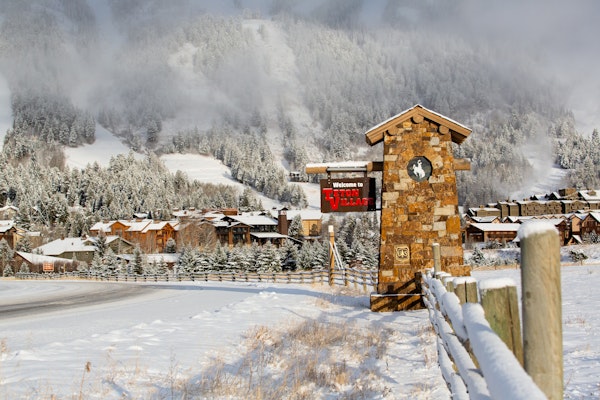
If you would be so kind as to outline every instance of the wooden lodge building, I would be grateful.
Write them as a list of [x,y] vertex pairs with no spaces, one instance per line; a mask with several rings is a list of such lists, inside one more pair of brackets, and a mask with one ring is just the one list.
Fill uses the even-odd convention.
[[589,190],[583,191],[577,191],[573,189],[566,189],[546,195],[531,196],[531,199],[520,201],[504,201],[470,209],[463,216],[466,224],[464,230],[464,238],[467,245],[477,242],[497,241],[502,243],[515,241],[520,224],[528,220],[543,219],[547,222],[551,222],[558,230],[562,245],[580,243],[592,234],[600,235],[600,191]]
[[[239,214],[236,209],[216,210],[177,210],[173,212],[174,219],[167,221],[160,221],[144,218],[137,218],[129,220],[102,221],[95,224],[89,229],[92,236],[105,235],[114,235],[119,236],[129,242],[138,244],[145,253],[163,253],[168,240],[172,238],[178,245],[180,239],[188,243],[191,237],[198,236],[193,233],[201,231],[211,230],[221,244],[231,247],[241,244],[248,245],[254,243],[263,244],[270,242],[277,246],[281,245],[289,238],[288,229],[292,218],[300,214],[304,238],[312,239],[321,237],[322,223],[322,213],[311,210],[289,210],[284,208],[277,210]],[[195,243],[189,243],[195,246],[202,245],[197,238]]]
[[503,219],[507,217],[530,216],[569,214],[584,211],[593,211],[600,210],[600,191],[590,190],[576,191],[573,189],[563,189],[558,192],[554,192],[549,194],[533,196],[529,199],[518,201],[502,201],[497,203],[493,203],[478,207],[471,208],[467,211],[468,216],[482,217],[487,216],[497,216]]

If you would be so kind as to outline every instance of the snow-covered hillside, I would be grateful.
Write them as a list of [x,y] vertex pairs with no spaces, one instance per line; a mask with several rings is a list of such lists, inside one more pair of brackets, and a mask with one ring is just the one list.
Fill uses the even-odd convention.
[[[127,154],[131,151],[127,146],[120,142],[115,136],[100,125],[96,125],[95,143],[81,146],[76,148],[68,147],[65,148],[66,163],[69,167],[83,169],[89,164],[97,163],[103,167],[108,167],[111,157],[121,154]],[[136,157],[141,158],[141,155],[136,154]]]

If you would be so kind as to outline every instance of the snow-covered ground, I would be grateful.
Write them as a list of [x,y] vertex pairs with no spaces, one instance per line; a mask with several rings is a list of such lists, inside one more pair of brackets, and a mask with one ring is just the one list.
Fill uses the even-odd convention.
[[[122,143],[110,132],[98,124],[96,126],[95,140],[94,144],[84,145],[76,148],[64,147],[67,166],[82,169],[89,164],[96,162],[103,167],[108,167],[111,157],[121,154],[129,154],[130,150],[126,145]],[[142,155],[134,153],[137,158],[142,158]]]
[[[393,331],[383,355],[355,368],[370,373],[381,393],[371,398],[392,399],[448,399],[449,395],[437,366],[435,348],[426,311],[375,313],[368,311],[368,294],[341,292],[324,285],[304,285],[229,283],[182,282],[155,284],[144,295],[115,302],[0,320],[0,399],[72,398],[100,398],[104,399],[133,398],[147,399],[182,398],[181,388],[201,379],[218,360],[228,366],[239,365],[249,349],[247,341],[260,326],[283,330],[305,321],[318,321],[330,324],[344,322],[375,333]],[[565,399],[597,399],[600,395],[600,305],[600,260],[594,259],[588,264],[562,267]],[[61,293],[82,292],[92,285],[108,283],[65,281],[24,281],[0,280],[2,303],[34,297],[38,300]],[[508,277],[519,283],[520,271],[513,269],[473,272],[476,279]],[[352,360],[352,355],[339,352],[340,361]],[[238,374],[249,374],[252,368],[241,365]],[[136,283],[112,283],[112,285],[132,285]],[[345,390],[354,390],[349,382]],[[317,398],[331,398],[321,394]]]
[[[368,295],[356,296],[333,293],[327,286],[256,284],[224,284],[189,282],[156,285],[144,296],[112,303],[12,319],[0,319],[0,399],[66,398],[77,398],[81,392],[85,398],[119,399],[182,398],[178,388],[184,387],[187,380],[197,379],[216,357],[232,366],[248,350],[243,338],[256,327],[273,327],[288,328],[301,322],[314,321],[357,324],[359,328],[376,333],[388,329],[393,330],[387,351],[376,361],[357,366],[358,370],[378,376],[381,394],[378,398],[397,399],[401,398],[444,399],[448,394],[435,362],[435,349],[425,310],[406,313],[371,313],[368,309]],[[5,281],[0,281],[5,303],[12,296],[22,299],[33,294],[77,291],[96,282],[38,281]],[[340,353],[339,362],[352,359],[354,355]]]

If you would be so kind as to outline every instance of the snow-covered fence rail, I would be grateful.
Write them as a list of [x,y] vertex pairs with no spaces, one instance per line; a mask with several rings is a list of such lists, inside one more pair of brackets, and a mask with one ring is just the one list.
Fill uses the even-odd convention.
[[[473,292],[473,285],[477,285],[473,278],[454,278],[443,272],[433,275],[433,271],[429,271],[424,275],[423,294],[424,301],[428,309],[431,322],[438,337],[438,358],[442,373],[455,399],[545,399],[546,397],[523,368],[519,360],[499,335],[492,329],[482,306],[478,301],[477,291]],[[489,283],[480,294],[482,298],[488,296],[487,292],[505,288],[510,282],[502,280],[504,282]],[[508,336],[513,337],[515,329],[520,330],[519,325],[513,324],[513,328]],[[506,304],[514,304],[513,299]],[[519,318],[517,309],[516,318]]]
[[[85,279],[107,281],[136,282],[198,281],[213,282],[261,282],[307,284],[329,284],[329,271],[325,269],[306,271],[266,272],[223,272],[217,271],[201,273],[175,273],[171,272],[164,274],[111,274],[103,273],[97,274],[85,272],[59,273],[46,274],[24,273],[15,274],[17,279]],[[365,291],[371,290],[377,285],[377,271],[352,269],[333,270],[333,284],[341,286],[352,286],[356,288],[360,288]]]

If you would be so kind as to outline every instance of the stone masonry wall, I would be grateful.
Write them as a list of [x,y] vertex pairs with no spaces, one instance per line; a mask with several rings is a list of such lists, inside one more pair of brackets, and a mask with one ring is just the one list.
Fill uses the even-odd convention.
[[[392,131],[388,131],[384,138],[384,157],[382,199],[380,260],[378,294],[415,294],[420,293],[419,283],[414,276],[424,269],[433,267],[432,244],[440,243],[442,269],[456,275],[469,275],[469,269],[464,264],[458,208],[458,202],[451,133],[440,134],[438,125],[424,118],[418,123],[408,119]],[[425,157],[431,164],[431,176],[426,180],[419,182],[410,177],[407,167],[410,161],[416,157]]]

